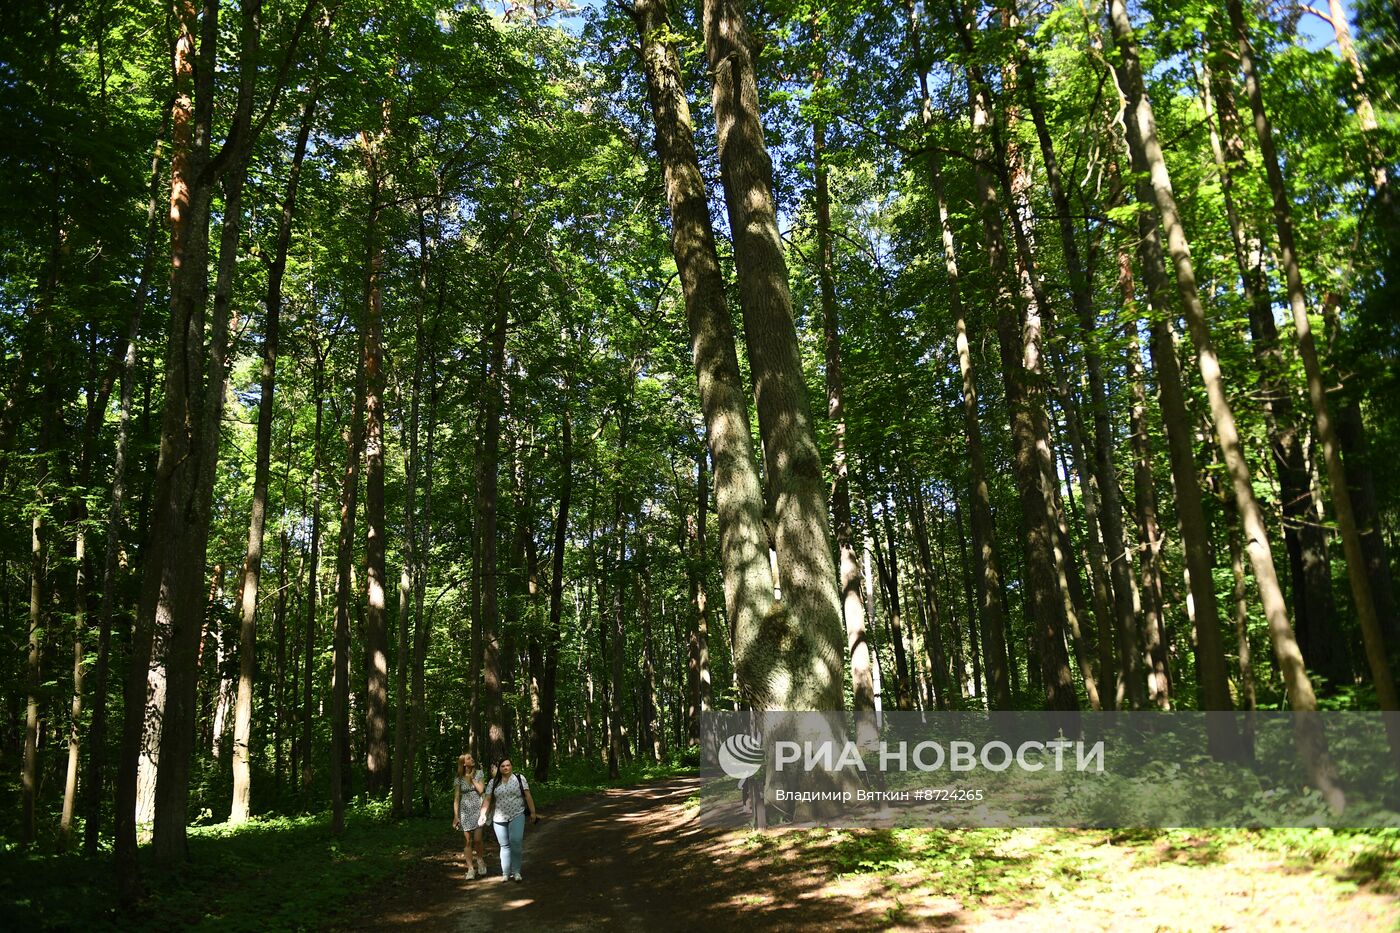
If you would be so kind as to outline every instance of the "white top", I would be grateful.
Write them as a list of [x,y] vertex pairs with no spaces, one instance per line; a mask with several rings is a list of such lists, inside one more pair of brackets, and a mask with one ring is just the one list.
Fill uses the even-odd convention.
[[[493,823],[507,823],[527,810],[523,795],[523,791],[528,789],[528,784],[523,775],[514,771],[508,778],[498,778],[487,784],[486,789],[488,795],[494,795]],[[500,783],[496,784],[497,779]]]

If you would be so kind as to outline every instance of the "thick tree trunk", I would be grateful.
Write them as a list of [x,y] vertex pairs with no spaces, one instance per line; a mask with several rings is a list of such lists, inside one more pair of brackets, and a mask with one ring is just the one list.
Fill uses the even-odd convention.
[[[199,421],[188,385],[199,377],[204,337],[202,310],[207,257],[208,185],[194,184],[207,155],[207,106],[196,113],[194,65],[199,10],[191,1],[176,5],[177,37],[174,46],[174,83],[171,116],[172,151],[170,213],[173,258],[170,335],[165,372],[166,388],[161,450],[156,469],[154,531],[143,550],[143,580],[124,688],[124,715],[116,784],[114,852],[121,899],[132,902],[140,894],[137,853],[137,823],[149,820],[149,811],[138,813],[138,796],[154,782],[137,778],[140,772],[153,774],[154,766],[147,766],[159,745],[158,730],[165,699],[165,650],[172,606],[193,597],[181,591],[192,584],[187,575],[175,575],[167,565],[166,552],[180,548],[172,536],[180,527],[178,494],[188,495],[195,467],[193,441],[184,426]],[[192,283],[184,271],[194,265],[201,266],[201,281]],[[186,297],[193,286],[198,294]]]
[[703,7],[706,52],[713,71],[713,97],[721,171],[734,243],[737,277],[768,481],[774,494],[775,542],[784,595],[779,611],[770,613],[756,639],[744,633],[737,647],[741,683],[763,686],[769,708],[835,710],[843,706],[844,643],[836,569],[832,558],[822,462],[816,446],[772,192],[772,165],[764,142],[751,42],[746,30],[740,0],[705,0]]
[[[1298,649],[1275,568],[1266,529],[1252,487],[1252,482],[1195,278],[1195,270],[1154,121],[1125,0],[1109,0],[1110,27],[1122,59],[1118,79],[1129,101],[1125,119],[1135,170],[1146,174],[1176,274],[1177,286],[1209,401],[1217,438],[1229,474],[1246,537],[1246,543],[1291,707],[1298,714],[1316,710],[1315,694]],[[1303,761],[1315,786],[1334,809],[1340,810],[1344,799],[1319,721],[1312,716],[1298,716],[1297,736]],[[1220,697],[1225,680],[1219,625],[1199,626],[1198,637],[1203,667],[1201,674],[1208,708],[1230,709],[1228,691]]]
[[[752,444],[748,409],[737,360],[733,326],[725,300],[724,283],[718,261],[705,188],[694,143],[692,123],[675,46],[664,41],[670,27],[666,6],[661,0],[637,0],[632,11],[644,51],[642,57],[672,222],[672,246],[681,279],[707,442],[712,459],[726,613],[737,658],[744,658],[760,635],[773,603],[773,584],[763,520],[763,495]],[[762,709],[781,705],[780,698],[769,696],[765,682],[745,679],[741,705]]]

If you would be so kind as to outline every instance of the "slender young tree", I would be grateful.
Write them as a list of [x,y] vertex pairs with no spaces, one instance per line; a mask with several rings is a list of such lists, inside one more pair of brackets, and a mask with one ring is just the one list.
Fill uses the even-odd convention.
[[316,91],[313,87],[304,103],[268,274],[262,354],[253,493],[246,554],[242,568],[239,605],[240,630],[238,691],[235,706],[233,772],[233,797],[229,822],[236,824],[246,821],[250,813],[251,781],[249,742],[251,732],[253,679],[256,668],[256,610],[261,572],[263,540],[267,503],[282,298],[282,282],[284,278],[301,169],[308,145],[316,104]]

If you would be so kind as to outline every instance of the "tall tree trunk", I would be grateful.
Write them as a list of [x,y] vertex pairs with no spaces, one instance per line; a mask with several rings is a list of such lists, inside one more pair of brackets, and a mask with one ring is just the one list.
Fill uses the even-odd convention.
[[[670,22],[664,0],[636,0],[632,13],[642,44],[642,59],[672,222],[672,246],[681,280],[707,442],[713,462],[714,484],[727,617],[737,659],[746,658],[761,633],[773,604],[773,581],[767,553],[767,536],[763,522],[763,494],[752,444],[747,404],[737,360],[733,326],[726,303],[705,188],[694,142],[691,118],[675,44],[666,41]],[[741,705],[760,709],[782,704],[780,698],[768,696],[761,681],[744,679]]]
[[[1191,438],[1193,434],[1177,361],[1174,337],[1166,310],[1173,307],[1161,236],[1165,230],[1177,272],[1178,290],[1197,349],[1200,370],[1207,389],[1220,447],[1233,446],[1232,475],[1236,467],[1249,476],[1200,301],[1194,287],[1194,272],[1166,172],[1140,73],[1135,80],[1129,69],[1137,67],[1135,46],[1116,76],[1128,100],[1125,122],[1133,168],[1140,176],[1136,193],[1141,202],[1156,206],[1155,214],[1140,213],[1140,258],[1152,308],[1151,349],[1158,380],[1186,559],[1197,637],[1198,676],[1201,687],[1201,706],[1208,711],[1233,709],[1228,690],[1219,615],[1211,569],[1209,540]],[[1247,482],[1244,490],[1258,524],[1260,555],[1265,574],[1273,574],[1272,556],[1256,503]],[[1233,754],[1235,731],[1221,727],[1210,732],[1211,752],[1221,757]],[[1239,484],[1233,478],[1236,500],[1240,497]],[[1280,604],[1284,627],[1288,626],[1286,612]],[[1228,722],[1214,716],[1210,724]],[[1288,641],[1297,650],[1289,628]],[[1162,193],[1170,203],[1164,210]],[[1129,29],[1124,12],[1123,25]]]
[[[614,495],[614,528],[617,539],[613,575],[611,617],[606,626],[600,626],[600,632],[605,633],[603,657],[610,659],[610,672],[607,695],[608,699],[608,735],[607,762],[609,778],[616,779],[620,776],[620,767],[626,754],[624,728],[622,721],[622,695],[624,686],[625,630],[624,618],[625,594],[626,529],[622,504],[622,493],[619,489]],[[620,449],[625,450],[626,430],[626,411],[623,412]]]
[[562,624],[564,572],[569,514],[572,492],[573,450],[571,417],[567,401],[562,416],[562,432],[560,453],[561,485],[553,532],[549,611],[539,697],[539,714],[532,723],[531,731],[534,742],[535,779],[542,782],[548,780],[554,742],[557,707],[557,685],[559,654],[562,644]]
[[927,607],[926,646],[936,707],[941,710],[949,709],[955,698],[961,700],[961,672],[955,669],[950,683],[947,653],[944,648],[935,574],[925,516],[925,505],[919,483],[916,477],[911,482],[909,505],[920,567],[922,571],[925,603]]
[[[350,423],[345,427],[346,460],[340,496],[340,528],[337,547],[336,572],[337,579],[334,623],[332,672],[332,742],[330,766],[332,809],[332,833],[338,837],[343,831],[350,762],[350,618],[353,595],[352,570],[361,458],[363,444],[366,379],[365,369],[361,365],[358,369]],[[367,342],[362,330],[360,347],[362,356]]]
[[[1316,711],[1316,699],[1290,624],[1261,513],[1253,493],[1251,477],[1224,385],[1221,370],[1196,283],[1194,266],[1157,133],[1125,0],[1109,0],[1110,27],[1120,53],[1119,82],[1129,101],[1125,119],[1135,170],[1148,176],[1152,195],[1176,273],[1177,287],[1209,400],[1217,438],[1230,478],[1246,537],[1247,547],[1291,707],[1297,713]],[[1345,800],[1327,749],[1320,721],[1307,715],[1296,717],[1299,749],[1311,780],[1331,807],[1339,811]],[[1204,668],[1201,673],[1208,708],[1229,709],[1219,624],[1200,626],[1197,634]]]
[[[195,666],[203,617],[202,580],[208,532],[209,497],[202,493],[212,485],[222,404],[228,321],[215,309],[206,353],[204,310],[208,288],[208,221],[218,173],[208,170],[218,32],[217,0],[207,0],[202,16],[193,0],[180,0],[175,4],[174,95],[172,110],[171,236],[172,240],[170,337],[165,375],[165,398],[148,543],[143,554],[143,580],[125,692],[125,709],[117,791],[115,856],[122,899],[130,900],[140,893],[136,849],[138,774],[143,757],[148,763],[146,787],[155,770],[156,853],[164,860],[183,856],[190,745],[194,734]],[[225,219],[235,250],[241,172],[230,178]],[[256,42],[258,3],[246,8],[244,37]],[[240,79],[239,123],[243,117],[244,89],[252,84]],[[196,33],[199,37],[199,69],[194,68]],[[170,754],[171,759],[156,771],[155,760]],[[241,77],[250,77],[251,60]]]
[[25,683],[26,709],[21,781],[22,799],[20,851],[26,851],[36,838],[36,803],[39,783],[38,748],[40,709],[39,692],[42,686],[41,665],[45,621],[44,604],[46,557],[46,533],[40,511],[37,507],[31,523],[31,557],[29,618]]
[[903,617],[899,583],[899,559],[891,506],[882,497],[882,521],[888,545],[888,553],[883,553],[879,536],[875,535],[877,566],[887,598],[887,619],[890,630],[890,640],[895,662],[895,678],[893,684],[897,709],[906,711],[914,708],[912,684],[906,650]]
[[[857,742],[873,747],[878,738],[874,717],[874,691],[864,609],[861,597],[861,571],[853,540],[848,468],[845,442],[846,432],[839,311],[834,276],[828,171],[825,160],[826,125],[820,118],[812,126],[812,141],[819,285],[823,322],[827,414],[832,430],[831,505],[839,565],[840,601],[852,682],[853,708],[857,715]],[[824,82],[819,72],[815,82],[819,89]]]
[[413,774],[407,760],[413,753],[413,739],[409,727],[408,669],[410,665],[413,636],[409,623],[417,558],[416,548],[417,480],[419,465],[419,431],[425,343],[423,324],[431,257],[424,211],[420,204],[417,210],[419,258],[419,278],[415,320],[414,348],[406,465],[404,542],[402,549],[402,568],[400,573],[395,703],[394,750],[391,773],[392,816],[400,819],[411,806],[411,780],[405,783],[405,774]]
[[[1242,0],[1227,0],[1226,4],[1238,45],[1240,61],[1271,195],[1285,282],[1317,431],[1330,484],[1334,508],[1346,556],[1347,570],[1367,657],[1381,710],[1400,710],[1400,706],[1371,589],[1366,560],[1351,503],[1351,496],[1308,314],[1293,229],[1292,210],[1255,67],[1252,46],[1244,16]],[[1392,746],[1400,756],[1400,723],[1390,727],[1393,717],[1386,717]]]
[[[1089,384],[1093,425],[1092,458],[1084,457],[1081,471],[1086,519],[1097,525],[1102,544],[1096,544],[1094,532],[1089,534],[1090,551],[1101,550],[1107,561],[1119,654],[1116,673],[1118,706],[1126,699],[1136,709],[1144,704],[1131,559],[1124,546],[1121,499],[1113,457],[1113,440],[1106,387],[1096,341],[1097,319],[1093,304],[1092,271],[1081,257],[1074,228],[1069,197],[1065,189],[1042,100],[1034,63],[1022,45],[1019,78],[1032,118],[1057,219],[1061,243],[1083,347],[1084,363]],[[1072,435],[1080,432],[1076,421],[1067,413]],[[1087,450],[1090,445],[1071,439],[1076,450]],[[1106,667],[1101,673],[1105,684],[1114,681]]]
[[371,190],[371,210],[367,233],[368,253],[364,366],[366,383],[365,402],[365,497],[367,609],[365,620],[364,662],[367,674],[367,692],[365,712],[367,791],[372,795],[381,795],[388,789],[390,774],[387,728],[388,663],[387,648],[384,474],[384,421],[383,398],[385,382],[382,340],[382,293],[381,274],[384,255],[383,240],[378,231],[383,180],[382,152],[378,149],[388,131],[372,139],[364,133]]
[[[976,193],[982,216],[984,239],[996,293],[996,326],[1013,441],[1012,464],[1021,501],[1025,531],[1026,588],[1029,594],[1027,613],[1041,660],[1040,671],[1049,710],[1069,710],[1078,708],[1064,645],[1062,594],[1059,590],[1055,562],[1054,508],[1036,450],[1044,443],[1048,454],[1048,438],[1043,436],[1043,399],[1034,375],[1040,373],[1040,313],[1021,306],[1021,300],[1010,288],[1011,274],[1002,227],[1002,210],[997,188],[986,168],[1002,148],[993,127],[987,84],[974,69],[969,84],[973,129],[977,150]],[[956,2],[952,6],[964,47],[973,52],[973,36],[962,19],[963,12]],[[1003,177],[1003,187],[1010,188],[1009,178]]]
[[310,480],[311,504],[311,525],[308,545],[307,594],[303,641],[301,715],[301,752],[300,795],[303,801],[309,799],[314,773],[313,693],[312,684],[314,675],[318,601],[320,587],[319,570],[321,527],[321,495],[322,429],[324,408],[323,385],[326,354],[318,344],[312,349],[315,356],[312,385],[315,409],[312,468]]
[[93,711],[89,737],[89,756],[85,798],[84,853],[89,856],[96,854],[100,837],[107,740],[107,702],[112,622],[115,612],[117,576],[120,557],[126,475],[126,462],[130,432],[132,398],[135,385],[140,327],[155,268],[157,235],[159,231],[159,197],[163,139],[169,128],[169,114],[167,110],[160,137],[156,142],[152,159],[144,259],[134,298],[134,306],[128,328],[122,365],[118,425],[108,512],[101,601],[99,611],[99,642],[94,677]]
[[499,627],[498,514],[499,452],[502,420],[504,416],[505,354],[508,302],[504,293],[505,285],[503,275],[494,295],[493,318],[489,335],[490,361],[483,401],[483,420],[478,500],[481,603],[479,630],[482,649],[483,707],[485,722],[485,755],[490,762],[499,762],[507,753],[507,743],[502,716],[502,699]]
[[1285,545],[1290,569],[1293,618],[1300,649],[1307,664],[1325,680],[1324,689],[1335,689],[1350,681],[1351,671],[1345,640],[1338,633],[1328,549],[1328,532],[1315,519],[1316,504],[1286,364],[1282,353],[1264,266],[1265,250],[1258,238],[1247,235],[1234,198],[1236,177],[1245,167],[1245,148],[1231,74],[1235,71],[1234,50],[1224,50],[1227,72],[1204,65],[1203,95],[1208,107],[1213,103],[1217,120],[1210,127],[1212,150],[1220,174],[1222,194],[1249,317],[1252,351],[1260,372],[1259,385],[1269,441],[1279,485]]
[[708,594],[708,583],[710,578],[708,542],[709,480],[706,451],[702,449],[697,455],[697,481],[696,485],[697,505],[696,527],[693,545],[697,582],[694,603],[696,621],[698,680],[697,710],[700,716],[713,709],[709,640],[710,616]]
[[[1120,249],[1118,284],[1121,296],[1126,335],[1124,360],[1126,377],[1131,393],[1130,428],[1133,456],[1134,503],[1137,519],[1144,641],[1152,668],[1148,675],[1148,694],[1160,705],[1168,695],[1168,672],[1161,577],[1161,535],[1158,523],[1152,452],[1147,419],[1147,402],[1142,370],[1142,352],[1137,325],[1138,318],[1131,257],[1126,249]],[[1194,539],[1186,542],[1189,575],[1194,552],[1203,548]],[[1204,526],[1204,514],[1194,514],[1191,519],[1193,534]],[[1172,357],[1172,377],[1179,396],[1180,377]],[[1178,497],[1178,510],[1188,509],[1190,504]],[[1197,493],[1195,500],[1199,512],[1199,497]],[[1155,259],[1160,263],[1160,248]]]
[[[74,549],[75,571],[75,603],[73,623],[73,682],[68,741],[68,757],[60,822],[59,849],[66,850],[72,839],[72,821],[76,802],[81,741],[81,720],[84,678],[87,654],[85,640],[89,596],[88,587],[89,570],[86,549],[86,507],[80,503],[75,515],[75,545]],[[83,473],[87,473],[87,449],[89,445],[85,438],[85,446]],[[78,488],[87,488],[85,478]]]
[[706,51],[713,73],[718,150],[735,251],[736,270],[768,481],[774,493],[775,542],[784,596],[779,610],[770,614],[756,640],[744,635],[737,657],[743,683],[765,684],[765,692],[776,691],[764,706],[781,709],[837,710],[843,706],[844,643],[836,571],[832,558],[822,462],[815,441],[772,192],[772,164],[764,144],[751,42],[746,30],[740,0],[704,0],[703,13]]
[[316,93],[313,88],[303,108],[302,118],[291,165],[268,278],[256,442],[254,481],[247,547],[241,575],[239,615],[240,621],[239,676],[235,709],[233,752],[233,792],[229,823],[237,824],[247,821],[250,811],[251,782],[249,748],[252,714],[252,693],[256,662],[256,609],[260,580],[271,449],[282,290],[301,166],[306,152],[316,103]]
[[653,611],[649,562],[647,558],[647,542],[643,539],[642,565],[639,571],[639,613],[641,617],[642,639],[642,693],[641,697],[643,734],[641,738],[653,762],[660,763],[663,759],[663,732],[660,707],[657,692],[657,668],[655,658],[655,644],[653,638]]
[[[429,626],[424,616],[424,601],[427,578],[427,567],[431,544],[432,492],[439,389],[435,324],[429,340],[429,386],[427,439],[424,461],[423,501],[420,540],[415,552],[418,556],[414,585],[414,644],[413,653],[411,729],[412,741],[411,752],[405,757],[405,794],[413,794],[418,752],[422,747],[425,724],[425,667],[428,644]],[[437,304],[439,315],[445,300],[445,283],[439,275]],[[423,797],[423,813],[428,809],[426,789]],[[406,801],[407,810],[414,809]],[[427,769],[424,769],[426,787]]]
[[[997,555],[985,456],[981,432],[978,398],[966,317],[961,299],[961,285],[956,246],[944,185],[940,157],[936,148],[930,147],[926,156],[932,189],[937,202],[938,222],[948,282],[948,302],[955,321],[956,341],[962,383],[963,421],[967,440],[970,484],[973,569],[978,595],[977,603],[985,633],[988,702],[990,710],[1010,709],[1012,705],[1011,687],[1006,658],[1006,609],[1002,594],[1001,568]],[[920,63],[919,74],[923,124],[928,127],[932,124],[933,110],[927,73]],[[916,57],[920,57],[914,9],[911,3],[909,10]]]

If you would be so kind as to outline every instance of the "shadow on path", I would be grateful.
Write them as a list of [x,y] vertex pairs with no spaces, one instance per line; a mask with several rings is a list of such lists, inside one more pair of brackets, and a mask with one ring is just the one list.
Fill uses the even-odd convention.
[[[527,826],[522,883],[501,881],[494,843],[488,841],[488,863],[495,874],[484,880],[466,881],[459,848],[444,849],[428,858],[353,926],[476,933],[503,928],[554,933],[600,930],[653,931],[723,930],[743,926],[761,930],[868,929],[885,926],[889,903],[833,882],[828,872],[794,859],[775,871],[770,859],[747,856],[743,833],[698,827],[695,808],[685,802],[699,794],[699,778],[683,777],[602,793],[548,814],[539,826]],[[923,916],[923,926],[952,927],[962,919],[958,904],[947,902],[943,912]]]

